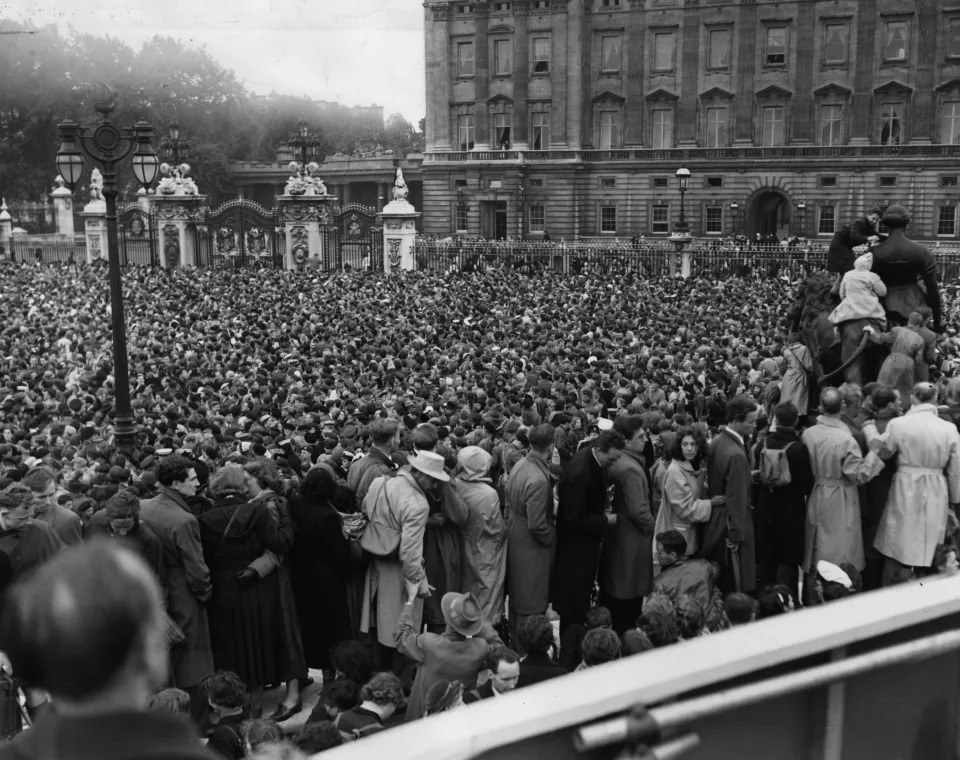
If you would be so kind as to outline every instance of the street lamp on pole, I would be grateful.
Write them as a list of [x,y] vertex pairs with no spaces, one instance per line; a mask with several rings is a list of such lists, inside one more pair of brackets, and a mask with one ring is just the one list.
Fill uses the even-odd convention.
[[741,206],[736,202],[732,202],[729,206],[733,219],[732,228],[732,233],[736,235],[737,229],[737,225],[738,213]]
[[[677,254],[682,254],[687,245],[693,241],[685,217],[685,204],[684,200],[691,173],[685,166],[681,166],[676,172],[681,200],[679,216],[670,239],[675,246]],[[669,264],[670,276],[676,275],[676,258],[672,257]],[[684,263],[684,276],[688,275],[688,263]]]
[[296,133],[292,134],[288,142],[294,148],[299,150],[300,156],[300,171],[305,173],[308,162],[310,157],[319,164],[323,161],[325,157],[318,150],[322,143],[320,136],[309,131],[309,127],[306,121],[302,119],[298,123],[298,128]]
[[82,176],[85,154],[102,168],[103,184],[102,192],[106,207],[106,215],[113,342],[115,395],[114,438],[118,448],[128,450],[133,446],[135,433],[131,406],[117,222],[117,199],[116,166],[133,151],[132,170],[138,183],[148,190],[157,176],[159,161],[151,143],[153,127],[142,120],[130,128],[118,128],[109,120],[116,106],[115,91],[109,101],[96,104],[95,108],[102,118],[102,122],[94,127],[83,127],[68,119],[57,126],[61,142],[56,159],[57,170],[68,188],[74,189]]
[[190,145],[186,140],[180,138],[180,128],[178,122],[174,120],[168,125],[168,135],[161,143],[160,147],[162,155],[166,159],[172,159],[174,166],[179,166],[181,160],[186,160],[189,156]]
[[804,217],[806,208],[806,204],[804,200],[801,200],[796,206],[797,209],[800,215],[799,234],[802,235],[804,234]]

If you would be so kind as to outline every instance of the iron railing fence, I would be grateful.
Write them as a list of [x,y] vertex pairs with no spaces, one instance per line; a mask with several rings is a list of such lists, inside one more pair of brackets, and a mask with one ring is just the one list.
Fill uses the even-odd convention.
[[[631,272],[651,276],[681,272],[686,258],[691,275],[708,274],[717,277],[748,276],[786,276],[794,280],[826,267],[828,242],[799,241],[791,245],[763,244],[737,244],[727,241],[694,239],[684,250],[684,257],[678,254],[676,246],[668,240],[550,241],[493,241],[419,238],[414,245],[414,262],[418,270],[447,271],[470,271],[482,268],[509,268],[531,272],[548,270],[570,274],[597,273],[611,274]],[[937,264],[941,282],[956,280],[960,274],[960,246],[928,244]]]
[[16,263],[51,263],[58,262],[63,263],[70,262],[79,264],[86,263],[86,242],[84,234],[64,235],[57,234],[29,235],[18,234],[12,236],[8,239],[9,247],[7,259]]

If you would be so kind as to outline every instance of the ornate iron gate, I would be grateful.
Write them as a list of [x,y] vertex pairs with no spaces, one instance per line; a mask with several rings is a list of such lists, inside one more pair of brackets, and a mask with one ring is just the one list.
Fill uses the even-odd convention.
[[159,258],[156,226],[157,222],[155,214],[147,211],[138,203],[130,203],[121,207],[118,212],[118,235],[120,250],[121,264],[125,266],[131,263],[143,266],[159,266]]
[[358,204],[350,204],[335,212],[330,219],[329,225],[325,229],[325,248],[327,260],[323,263],[327,269],[343,270],[349,266],[352,269],[383,271],[383,233],[374,209]]
[[234,270],[241,268],[283,268],[285,237],[280,229],[276,210],[267,210],[257,203],[248,199],[237,199],[225,203],[206,215],[205,224],[196,226],[195,231],[197,266]]

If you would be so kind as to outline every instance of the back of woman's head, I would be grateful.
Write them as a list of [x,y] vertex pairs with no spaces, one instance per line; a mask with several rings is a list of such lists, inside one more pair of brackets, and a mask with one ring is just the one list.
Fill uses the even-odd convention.
[[381,672],[374,675],[363,687],[360,692],[360,698],[365,701],[370,701],[378,705],[395,704],[398,708],[405,703],[401,680],[392,672]]
[[247,494],[243,468],[239,464],[227,463],[213,474],[210,480],[208,488],[210,495],[215,499],[223,499],[231,496],[245,498]]
[[243,467],[244,471],[256,479],[261,488],[273,490],[278,493],[282,492],[283,485],[277,465],[274,461],[265,457],[260,457],[246,463]]
[[668,614],[657,610],[644,611],[639,620],[639,627],[647,636],[655,648],[661,647],[676,643],[679,639],[679,633],[672,608]]

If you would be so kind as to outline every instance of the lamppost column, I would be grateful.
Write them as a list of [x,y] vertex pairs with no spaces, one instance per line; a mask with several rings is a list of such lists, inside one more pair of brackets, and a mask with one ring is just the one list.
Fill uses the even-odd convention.
[[114,345],[115,421],[114,433],[116,446],[122,450],[132,449],[134,442],[134,428],[130,397],[129,374],[128,366],[120,257],[119,252],[116,175],[112,165],[105,165],[103,173],[103,194],[106,205],[106,220],[108,245],[112,332]]

